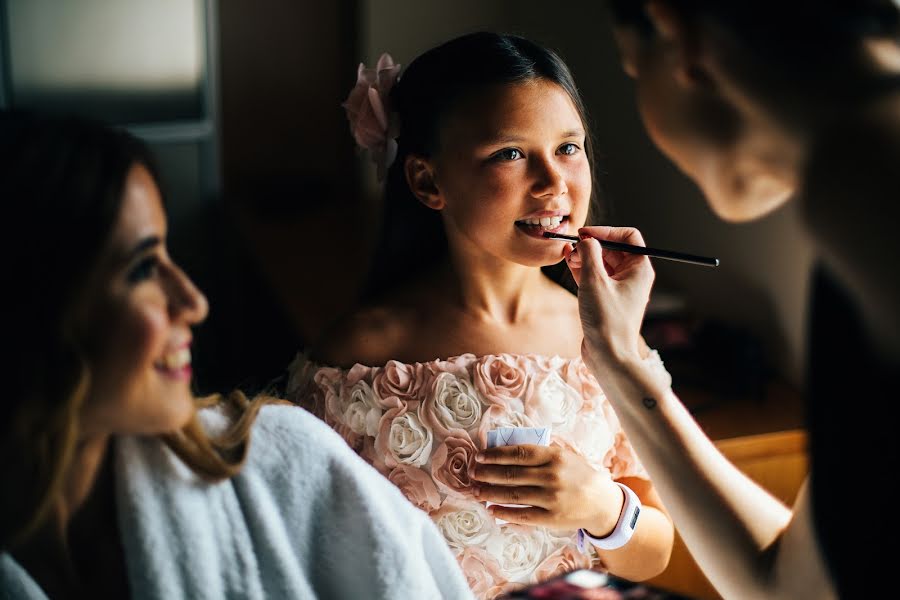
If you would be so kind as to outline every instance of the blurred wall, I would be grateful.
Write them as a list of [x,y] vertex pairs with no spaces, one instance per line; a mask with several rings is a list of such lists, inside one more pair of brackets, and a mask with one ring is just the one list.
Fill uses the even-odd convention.
[[[464,32],[489,29],[524,35],[557,50],[571,67],[594,122],[601,174],[599,180],[611,224],[636,226],[643,231],[648,245],[719,257],[722,265],[715,270],[657,261],[657,288],[681,293],[698,316],[718,318],[748,329],[761,340],[776,369],[790,381],[800,385],[804,363],[805,310],[808,276],[813,258],[811,247],[799,226],[794,206],[789,205],[753,224],[734,225],[721,222],[708,209],[696,187],[653,147],[643,128],[636,109],[631,83],[621,70],[602,1],[596,0],[572,0],[552,5],[538,0],[494,1],[462,0],[446,3],[405,0],[360,0],[360,59],[372,65],[382,51],[389,51],[403,65],[431,46]],[[372,197],[378,196],[371,172],[366,177]]]

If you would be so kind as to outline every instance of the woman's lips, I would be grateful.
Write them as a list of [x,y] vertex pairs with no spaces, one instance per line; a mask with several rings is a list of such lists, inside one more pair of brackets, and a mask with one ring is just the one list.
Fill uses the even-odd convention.
[[191,355],[188,343],[180,348],[168,353],[159,360],[154,363],[154,368],[165,377],[179,381],[190,380],[192,375],[191,360]]
[[177,368],[169,368],[158,365],[154,365],[154,368],[165,377],[177,381],[190,381],[192,374],[192,369],[191,365],[187,365]]

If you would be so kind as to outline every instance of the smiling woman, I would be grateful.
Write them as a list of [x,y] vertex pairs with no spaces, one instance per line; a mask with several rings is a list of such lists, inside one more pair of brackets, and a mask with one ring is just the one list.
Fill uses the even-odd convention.
[[[166,246],[167,223],[151,157],[131,135],[79,120],[50,120],[0,113],[0,189],[10,226],[0,242],[7,267],[5,342],[15,351],[6,358],[6,393],[0,407],[0,586],[4,598],[129,597],[153,598],[290,597],[468,597],[467,587],[432,524],[410,507],[395,509],[400,494],[349,451],[335,434],[306,412],[261,395],[250,401],[240,392],[197,400],[191,392],[191,328],[207,316],[207,301],[169,255]],[[407,570],[379,568],[378,557],[389,552]],[[355,532],[378,531],[377,539],[339,535],[341,525]],[[333,524],[329,539],[320,539],[319,526]]]

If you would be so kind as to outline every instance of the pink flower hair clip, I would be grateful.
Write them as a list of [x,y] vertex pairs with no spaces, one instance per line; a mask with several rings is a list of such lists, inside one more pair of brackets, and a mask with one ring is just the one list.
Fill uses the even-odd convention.
[[396,115],[390,109],[390,91],[399,78],[401,66],[395,64],[391,56],[385,53],[380,56],[374,69],[368,68],[361,62],[358,68],[358,75],[356,84],[343,104],[350,124],[351,132],[356,142],[361,148],[369,150],[372,161],[376,164],[378,180],[382,182],[388,169],[396,157],[398,128]]

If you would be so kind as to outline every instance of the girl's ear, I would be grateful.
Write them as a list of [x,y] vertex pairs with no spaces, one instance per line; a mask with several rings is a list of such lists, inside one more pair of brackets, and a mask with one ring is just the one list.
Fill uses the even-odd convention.
[[433,164],[428,159],[413,155],[408,155],[405,159],[404,170],[407,183],[414,196],[427,207],[436,210],[443,210],[445,202],[438,188],[435,177]]

